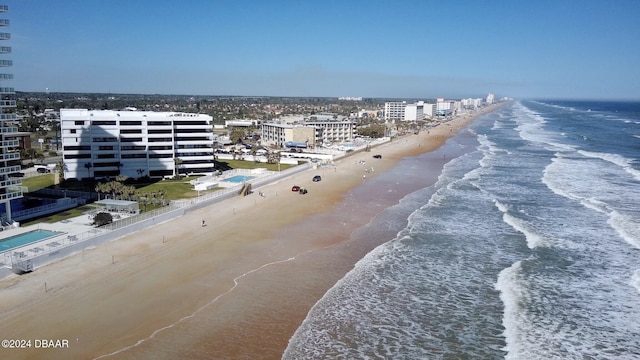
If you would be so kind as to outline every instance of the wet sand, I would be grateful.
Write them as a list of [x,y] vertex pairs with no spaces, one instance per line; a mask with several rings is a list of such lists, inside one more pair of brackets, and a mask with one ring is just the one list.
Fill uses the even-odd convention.
[[[408,136],[338,161],[336,167],[306,171],[259,189],[266,197],[254,194],[225,201],[40,268],[31,274],[0,279],[0,339],[31,339],[31,349],[0,349],[2,358],[65,359],[71,358],[240,359],[279,359],[293,334],[317,300],[377,244],[373,242],[352,242],[350,235],[385,207],[363,205],[362,199],[347,198],[351,189],[392,168],[402,158],[436,150],[449,137],[468,125],[474,119],[467,115],[419,134]],[[35,348],[37,339],[68,340],[67,348]],[[292,185],[306,186],[310,193],[301,195],[290,190]],[[399,201],[398,194],[378,200],[390,204]],[[313,183],[311,177],[321,175],[322,181]],[[383,159],[373,159],[372,154],[381,154]],[[375,172],[364,173],[372,165]]]

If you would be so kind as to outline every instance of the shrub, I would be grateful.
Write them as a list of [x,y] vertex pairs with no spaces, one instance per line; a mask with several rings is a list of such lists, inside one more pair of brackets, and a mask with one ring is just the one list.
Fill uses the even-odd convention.
[[93,223],[93,225],[97,226],[101,226],[112,223],[113,222],[113,218],[111,214],[106,212],[100,212],[94,216]]

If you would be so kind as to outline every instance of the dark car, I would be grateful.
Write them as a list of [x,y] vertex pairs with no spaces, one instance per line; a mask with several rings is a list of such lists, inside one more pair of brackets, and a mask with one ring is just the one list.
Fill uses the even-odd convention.
[[317,182],[321,181],[321,176],[319,175],[315,175],[317,176],[314,176],[312,180],[313,182]]
[[376,154],[378,155],[373,155],[373,158],[380,159],[382,159],[382,155]]
[[294,185],[291,190],[294,192],[298,192],[300,189],[300,187],[296,185]]
[[50,169],[46,168],[38,168],[35,170],[39,173],[49,173],[50,171]]

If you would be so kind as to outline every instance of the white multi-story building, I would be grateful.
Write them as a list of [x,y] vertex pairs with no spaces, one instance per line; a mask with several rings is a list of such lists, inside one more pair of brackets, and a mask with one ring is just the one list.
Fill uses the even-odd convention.
[[484,101],[480,98],[469,98],[465,99],[461,99],[461,105],[463,108],[470,109],[476,109],[481,107],[483,102]]
[[[13,79],[13,74],[3,73],[0,74],[0,176],[0,208],[3,207],[2,220],[2,226],[12,222],[11,207],[10,200],[22,197],[22,192],[21,181],[19,177],[13,177],[12,175],[19,172],[21,168],[20,163],[20,155],[18,150],[19,142],[15,137],[19,129],[14,124],[16,117],[14,110],[16,106],[16,102],[13,96],[15,93],[13,88],[4,86],[5,81]],[[11,47],[7,46],[0,46],[0,54],[7,54],[11,53]],[[0,60],[0,67],[8,67],[12,66],[12,60]],[[0,40],[8,40],[11,38],[10,33],[0,32]],[[9,25],[8,19],[0,19],[0,27],[5,27]],[[0,13],[4,13],[8,12],[8,5],[0,5]]]
[[424,105],[425,105],[423,101],[420,101],[414,104],[407,104],[404,111],[404,116],[403,121],[411,121],[424,120]]
[[489,105],[494,103],[495,99],[494,100],[494,95],[493,93],[489,93],[486,98],[486,103],[489,104]]
[[330,144],[334,142],[348,142],[353,141],[357,133],[357,125],[355,122],[348,120],[309,120],[304,123],[307,126],[312,126],[319,130],[317,132],[319,136],[319,142],[326,144]]
[[213,138],[212,116],[201,114],[172,112],[128,111],[71,109],[61,109],[60,113],[64,164],[66,178],[107,178],[123,175],[135,178],[147,176],[155,178],[176,176],[176,172],[182,174],[207,174],[214,171]]
[[406,105],[406,100],[401,102],[385,102],[384,117],[385,121],[390,120],[403,120],[404,116],[404,112]]
[[266,145],[281,147],[286,147],[288,143],[304,144],[304,147],[311,147],[315,146],[320,138],[319,131],[316,127],[312,126],[272,123],[262,123],[262,129],[261,142]]
[[435,111],[436,115],[441,116],[447,116],[453,114],[455,109],[455,101],[450,100],[446,100],[442,98],[438,98],[435,105]]

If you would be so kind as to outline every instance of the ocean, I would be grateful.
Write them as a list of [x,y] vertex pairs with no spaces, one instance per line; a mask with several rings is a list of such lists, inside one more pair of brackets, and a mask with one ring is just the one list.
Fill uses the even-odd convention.
[[437,181],[411,192],[398,203],[381,211],[368,225],[352,233],[352,239],[385,238],[316,303],[289,342],[282,359],[640,359],[640,102],[534,101],[512,101],[495,112],[483,116],[435,152],[403,160],[394,170],[370,181],[389,183],[407,181],[420,185],[420,169],[435,157],[442,157],[444,165]]

